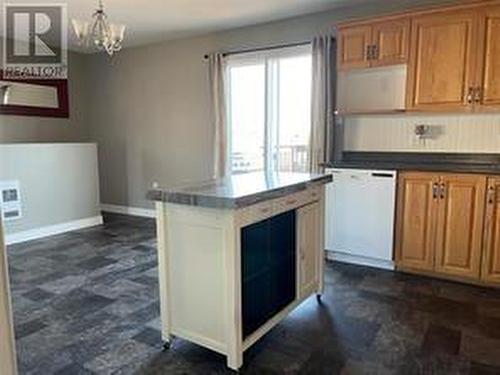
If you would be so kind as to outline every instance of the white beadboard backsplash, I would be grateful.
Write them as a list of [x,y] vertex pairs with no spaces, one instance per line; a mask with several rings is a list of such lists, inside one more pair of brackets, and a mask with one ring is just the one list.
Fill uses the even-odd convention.
[[[344,118],[344,151],[413,152],[438,152],[461,153],[500,153],[500,114],[457,114],[455,115],[392,115],[358,116]],[[428,138],[421,142],[415,135],[415,128],[417,124],[428,125],[430,130]]]

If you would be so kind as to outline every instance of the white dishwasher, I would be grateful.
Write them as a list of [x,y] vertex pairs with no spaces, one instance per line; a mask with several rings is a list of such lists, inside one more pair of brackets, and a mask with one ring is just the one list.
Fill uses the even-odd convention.
[[332,169],[327,171],[333,174],[333,182],[327,185],[326,192],[325,243],[328,257],[335,260],[390,269],[394,269],[393,256],[393,246],[397,171],[382,170],[338,169]]

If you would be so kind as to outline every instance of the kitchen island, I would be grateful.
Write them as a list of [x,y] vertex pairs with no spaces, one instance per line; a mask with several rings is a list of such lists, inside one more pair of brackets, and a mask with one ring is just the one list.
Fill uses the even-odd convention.
[[321,295],[323,286],[324,212],[324,185],[332,180],[331,175],[319,175],[292,173],[265,174],[261,173],[251,173],[170,189],[158,188],[150,191],[148,197],[156,202],[162,335],[167,347],[175,335],[227,356],[228,367],[238,370],[243,362],[243,352],[277,324],[304,300],[314,294]]

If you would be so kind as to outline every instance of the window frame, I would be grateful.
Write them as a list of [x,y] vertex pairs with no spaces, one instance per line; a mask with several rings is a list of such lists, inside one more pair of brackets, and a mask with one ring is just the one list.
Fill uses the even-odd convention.
[[227,142],[228,148],[227,152],[228,168],[230,174],[233,174],[232,165],[232,150],[233,128],[231,121],[232,116],[231,83],[231,68],[249,66],[259,64],[263,64],[265,68],[265,104],[264,135],[264,173],[279,171],[279,161],[274,159],[274,148],[279,138],[279,92],[280,78],[279,61],[280,59],[304,56],[312,56],[312,44],[305,44],[303,45],[293,46],[250,52],[237,53],[228,55],[226,59],[227,84],[226,88],[227,116],[228,121]]

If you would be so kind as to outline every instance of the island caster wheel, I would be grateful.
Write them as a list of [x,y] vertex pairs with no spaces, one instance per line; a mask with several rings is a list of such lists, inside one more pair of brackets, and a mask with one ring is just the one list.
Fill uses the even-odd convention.
[[169,338],[167,342],[166,340],[163,345],[163,351],[168,351],[171,347],[175,338],[175,336],[173,335],[169,335],[168,338]]
[[316,298],[318,303],[321,303],[322,301],[322,295],[320,294],[316,294]]

